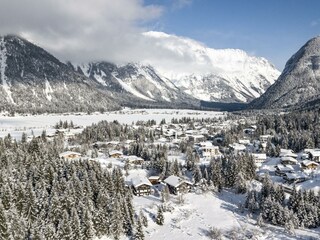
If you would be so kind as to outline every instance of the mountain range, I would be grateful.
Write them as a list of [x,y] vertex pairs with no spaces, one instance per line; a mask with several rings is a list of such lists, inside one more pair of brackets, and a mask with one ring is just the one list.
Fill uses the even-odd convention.
[[116,64],[105,61],[99,61],[79,64],[73,63],[64,63],[42,48],[18,36],[8,35],[0,38],[0,78],[1,82],[0,93],[0,110],[5,110],[23,112],[59,112],[82,111],[101,111],[118,109],[123,106],[136,107],[200,108],[202,104],[201,100],[228,103],[241,102],[246,103],[259,96],[273,83],[279,74],[278,70],[264,58],[252,57],[243,51],[234,49],[215,50],[203,46],[194,41],[158,32],[149,32],[144,34],[151,38],[177,38],[177,43],[187,46],[182,54],[193,54],[195,65],[201,64],[204,60],[209,67],[204,71],[186,72],[177,70],[173,71],[164,70],[157,66],[146,63],[138,63]]

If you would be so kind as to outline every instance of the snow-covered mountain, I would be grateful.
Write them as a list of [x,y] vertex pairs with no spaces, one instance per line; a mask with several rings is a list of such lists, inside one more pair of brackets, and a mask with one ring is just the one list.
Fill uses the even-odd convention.
[[259,98],[255,100],[250,104],[252,108],[281,108],[302,107],[306,106],[310,107],[320,102],[319,91],[320,93],[320,35],[310,40],[295,53],[287,62],[284,70],[277,81]]
[[96,82],[76,72],[66,64],[61,62],[43,49],[17,36],[9,35],[0,38],[0,110],[27,112],[56,112],[79,111],[87,111],[104,109],[109,110],[119,108],[119,106],[112,98],[109,93],[99,90],[98,85]]
[[185,93],[184,95],[172,82],[165,78],[160,76],[152,66],[148,65],[144,65],[137,63],[132,63],[121,65],[117,65],[106,62],[93,62],[95,63],[83,64],[78,65],[78,72],[80,69],[82,73],[88,77],[95,80],[111,91],[121,92],[122,93],[126,92],[131,94],[136,97],[149,101],[160,101],[171,102],[183,97],[187,97]]
[[199,43],[193,40],[159,32],[147,32],[143,35],[157,41],[157,44],[162,51],[171,51],[173,55],[180,55],[183,63],[183,59],[192,60],[192,65],[180,66],[157,66],[157,62],[153,65],[161,75],[171,80],[175,85],[183,90],[187,93],[199,99],[208,101],[229,102],[248,102],[260,96],[278,77],[280,73],[273,65],[264,58],[251,56],[242,50],[234,49],[214,49],[206,47]]

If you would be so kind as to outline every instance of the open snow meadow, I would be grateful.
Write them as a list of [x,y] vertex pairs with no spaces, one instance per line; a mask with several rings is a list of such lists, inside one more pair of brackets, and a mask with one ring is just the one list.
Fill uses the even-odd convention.
[[196,119],[217,117],[224,117],[226,113],[222,112],[209,111],[187,110],[165,109],[137,109],[133,110],[127,109],[105,113],[98,113],[98,112],[91,114],[80,113],[76,114],[59,114],[37,115],[31,115],[3,116],[5,115],[0,116],[0,137],[3,137],[9,134],[13,137],[19,140],[24,131],[29,136],[33,134],[35,136],[39,136],[43,130],[46,130],[48,135],[55,132],[54,125],[60,121],[73,121],[74,124],[81,127],[81,128],[76,131],[82,131],[82,128],[103,120],[110,121],[117,121],[122,124],[132,124],[133,122],[142,121],[155,120],[159,122],[164,119],[168,122],[170,122],[172,118],[180,119],[186,117],[194,118]]

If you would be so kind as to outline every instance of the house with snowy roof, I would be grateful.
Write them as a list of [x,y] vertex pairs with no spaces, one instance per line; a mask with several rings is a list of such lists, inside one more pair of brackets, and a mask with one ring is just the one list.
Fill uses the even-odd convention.
[[285,173],[283,177],[286,182],[291,183],[298,183],[306,181],[308,178],[308,177],[305,173],[301,172],[296,172],[292,173],[286,172],[288,173]]
[[286,165],[296,165],[298,163],[297,159],[294,158],[290,156],[284,156],[282,157],[281,158],[281,164]]
[[81,154],[77,152],[69,151],[67,151],[59,154],[59,158],[69,160],[79,160],[81,158]]
[[305,149],[304,152],[309,154],[309,159],[315,162],[320,163],[320,149]]
[[313,161],[309,160],[303,160],[301,163],[302,168],[305,170],[314,170],[318,168],[319,164]]
[[172,175],[170,176],[164,180],[164,181],[167,185],[171,193],[176,194],[182,193],[190,191],[193,185],[191,182],[186,180],[182,178],[177,176]]
[[279,176],[283,176],[287,173],[293,173],[295,171],[293,167],[290,165],[285,166],[281,164],[277,164],[279,165],[275,166],[276,169],[275,174]]
[[112,158],[121,158],[123,156],[123,152],[118,150],[113,150],[109,152],[109,156]]
[[133,191],[134,194],[138,196],[149,195],[151,194],[151,189],[152,185],[148,179],[144,176],[142,176],[138,175],[131,179],[131,184]]

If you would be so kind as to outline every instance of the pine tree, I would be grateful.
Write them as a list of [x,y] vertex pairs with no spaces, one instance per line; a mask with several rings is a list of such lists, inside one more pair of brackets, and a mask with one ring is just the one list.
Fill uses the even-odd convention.
[[164,223],[164,218],[163,211],[161,207],[158,207],[158,210],[156,218],[156,223],[159,225],[163,225]]
[[7,218],[6,215],[2,202],[0,200],[0,239],[6,240],[10,240],[10,235],[9,231]]
[[144,237],[143,229],[142,225],[141,220],[142,219],[138,218],[136,230],[134,236],[134,240],[144,240],[145,236]]

